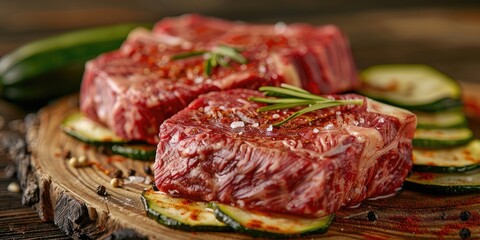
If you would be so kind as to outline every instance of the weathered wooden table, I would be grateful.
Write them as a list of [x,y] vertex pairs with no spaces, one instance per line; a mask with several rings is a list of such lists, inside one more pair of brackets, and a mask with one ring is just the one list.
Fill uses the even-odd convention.
[[[52,1],[34,2],[2,0],[0,6],[0,56],[23,43],[59,32],[76,28],[132,21],[153,22],[166,15],[176,15],[193,11],[233,19],[272,23],[277,21],[294,22],[299,21],[320,24],[332,23],[340,26],[349,36],[359,68],[382,63],[423,63],[431,65],[459,80],[480,85],[480,75],[478,71],[480,67],[480,5],[469,1],[458,1],[454,4],[440,1],[417,1],[415,8],[402,4],[385,4],[381,1],[368,1],[351,5],[327,3],[312,1],[272,1],[257,3],[260,1],[245,1],[233,5],[222,1],[202,1],[202,3],[190,4],[185,1],[177,1],[173,4],[168,1],[105,1],[93,3],[93,1],[71,1],[67,3]],[[29,207],[21,204],[22,194],[7,192],[7,185],[17,180],[10,177],[13,163],[0,148],[0,239],[69,238],[52,223],[42,223],[35,211]],[[0,129],[19,128],[17,119],[22,119],[26,114],[37,110],[0,101]],[[7,135],[2,135],[0,142],[9,142]]]

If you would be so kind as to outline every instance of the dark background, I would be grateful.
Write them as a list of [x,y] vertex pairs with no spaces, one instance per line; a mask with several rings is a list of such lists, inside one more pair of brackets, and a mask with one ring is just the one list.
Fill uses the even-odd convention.
[[[386,1],[375,0],[363,1],[354,1],[338,0],[334,1],[286,0],[275,1],[245,0],[238,1],[216,0],[193,1],[179,0],[148,0],[136,1],[114,0],[70,0],[64,1],[0,0],[0,56],[24,43],[65,31],[94,26],[128,22],[154,22],[166,16],[173,16],[193,12],[230,19],[264,23],[287,22],[308,22],[314,24],[336,24],[349,36],[356,61],[360,69],[376,64],[387,63],[422,63],[431,65],[458,80],[480,83],[480,1],[434,1],[430,0]],[[7,193],[6,188],[10,182],[15,181],[5,169],[13,164],[0,149],[0,239],[45,238],[67,238],[51,223],[42,223],[33,209],[21,205],[21,193]],[[15,126],[15,119],[21,119],[27,111],[23,108],[0,100],[0,129]]]
[[172,16],[193,12],[235,20],[274,23],[278,21],[291,22],[301,21],[316,24],[332,23],[340,26],[350,38],[355,56],[360,68],[380,63],[426,63],[434,66],[458,79],[465,81],[480,81],[480,75],[473,71],[479,66],[480,46],[480,1],[438,1],[426,0],[382,1],[378,0],[356,1],[339,0],[331,1],[298,0],[292,1],[283,0],[275,1],[245,0],[239,1],[217,0],[192,1],[182,0],[146,0],[136,1],[114,0],[95,1],[89,0],[80,1],[76,0],[64,1],[47,0],[43,1],[19,0],[0,0],[0,56],[26,42],[64,31],[86,27],[126,22],[154,22],[166,16]]

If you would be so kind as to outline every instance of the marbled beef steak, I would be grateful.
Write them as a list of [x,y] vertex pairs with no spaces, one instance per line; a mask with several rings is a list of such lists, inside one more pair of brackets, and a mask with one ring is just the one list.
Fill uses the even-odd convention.
[[355,205],[367,198],[394,193],[402,184],[412,165],[411,143],[416,125],[416,116],[405,110],[386,105],[355,94],[329,96],[338,99],[364,98],[363,106],[350,106],[334,107],[307,113],[278,127],[271,126],[296,110],[281,110],[257,113],[257,109],[264,105],[246,100],[251,96],[264,96],[256,90],[236,89],[202,95],[186,108],[164,122],[160,129],[160,137],[154,169],[157,188],[171,195],[209,201],[216,201],[246,208],[307,216],[321,216],[335,212],[343,206]]
[[[337,27],[330,25],[317,27],[305,24],[296,24],[256,25],[229,21],[195,15],[187,15],[175,18],[166,18],[158,22],[152,30],[138,29],[132,32],[119,50],[106,53],[87,63],[80,94],[80,108],[88,117],[105,125],[124,138],[132,140],[143,140],[154,144],[158,142],[158,128],[163,121],[185,107],[200,94],[212,91],[244,87],[254,89],[266,85],[278,85],[283,82],[302,87],[314,93],[336,93],[353,89],[359,82],[347,40]],[[200,56],[172,61],[172,56],[193,51],[210,50],[221,45],[233,46],[242,49],[241,54],[249,60],[245,65],[230,60],[230,67],[215,67],[210,75],[205,75],[204,58]]]

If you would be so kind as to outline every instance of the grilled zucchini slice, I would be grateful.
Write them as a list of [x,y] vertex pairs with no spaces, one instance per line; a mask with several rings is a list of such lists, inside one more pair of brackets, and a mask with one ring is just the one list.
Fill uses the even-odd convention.
[[429,66],[425,65],[391,64],[393,65],[376,65],[365,70],[361,73],[362,87],[359,92],[368,97],[410,110],[425,111],[430,112],[448,109],[462,105],[461,98],[461,88],[458,82]]
[[254,211],[245,210],[225,204],[214,203],[215,213],[218,219],[224,222],[236,231],[247,234],[254,237],[283,238],[300,237],[298,236],[317,233],[318,234],[325,233],[328,229],[329,225],[333,220],[334,214],[319,218],[306,218],[288,215],[265,213]]
[[109,145],[126,143],[127,141],[117,135],[109,129],[89,119],[80,112],[74,112],[65,118],[61,125],[62,130],[69,135],[83,142],[96,145]]
[[414,171],[447,173],[464,172],[472,170],[480,167],[480,140],[477,139],[472,141],[467,145],[454,148],[433,150],[421,149],[413,149],[413,155]]
[[461,173],[438,173],[416,172],[412,173],[409,177],[407,177],[404,183],[404,188],[410,189],[423,192],[434,193],[449,194],[476,193],[480,192],[480,168],[472,171]]
[[148,216],[163,225],[172,228],[188,231],[231,231],[232,229],[224,223],[218,220],[214,214],[214,210],[209,207],[209,203],[205,202],[201,202],[180,198],[173,198],[159,191],[155,191],[152,189],[148,189],[142,192],[142,200]]
[[474,137],[473,133],[470,129],[466,128],[455,128],[451,129],[416,129],[415,135],[412,141],[413,146],[419,148],[439,149],[444,148],[449,148],[458,146],[463,145],[471,141]]
[[447,111],[433,112],[414,112],[417,117],[417,128],[427,129],[444,128],[459,128],[467,126],[467,120],[466,116],[461,108],[455,109]]

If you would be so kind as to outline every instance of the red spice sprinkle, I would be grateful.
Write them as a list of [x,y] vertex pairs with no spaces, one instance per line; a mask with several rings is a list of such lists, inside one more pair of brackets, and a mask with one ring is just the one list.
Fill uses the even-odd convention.
[[197,221],[199,219],[199,215],[198,213],[200,212],[196,211],[192,211],[189,217],[191,217],[189,218],[195,221]]
[[110,170],[104,168],[100,163],[96,162],[92,162],[92,165],[96,166],[97,168],[105,174],[108,175],[110,174]]
[[115,156],[108,157],[107,159],[107,163],[109,163],[109,164],[113,162],[123,162],[124,160],[124,158],[123,157],[114,155]]
[[417,172],[417,175],[420,180],[431,180],[435,178],[435,175],[431,173]]
[[263,227],[265,227],[265,228],[269,230],[276,231],[280,230],[280,228],[275,226],[268,225]]
[[253,228],[261,228],[263,226],[263,222],[258,220],[252,220],[246,223],[246,227]]

